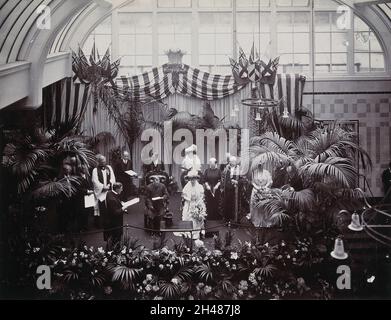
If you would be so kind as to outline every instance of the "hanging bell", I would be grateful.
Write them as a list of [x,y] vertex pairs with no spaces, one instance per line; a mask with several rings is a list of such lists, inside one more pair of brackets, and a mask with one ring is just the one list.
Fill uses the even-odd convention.
[[261,115],[260,112],[257,112],[256,114],[255,121],[262,121]]
[[343,260],[347,258],[348,256],[348,254],[344,251],[344,247],[343,240],[339,237],[337,237],[335,241],[334,250],[330,253],[332,257],[339,260]]
[[363,227],[360,221],[360,217],[359,216],[355,211],[352,215],[351,219],[351,223],[348,226],[349,229],[353,231],[362,231],[363,229]]

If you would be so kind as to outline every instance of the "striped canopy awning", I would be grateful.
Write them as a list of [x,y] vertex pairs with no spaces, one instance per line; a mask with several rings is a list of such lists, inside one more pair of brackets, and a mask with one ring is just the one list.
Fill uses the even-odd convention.
[[[244,88],[248,84],[238,84],[233,75],[214,75],[183,64],[180,70],[171,71],[168,64],[163,66],[154,68],[149,72],[138,75],[128,77],[122,76],[116,79],[116,90],[122,95],[129,96],[136,101],[141,102],[147,102],[153,100],[161,100],[172,94],[177,93],[205,100],[215,100],[224,98]],[[305,77],[299,74],[277,74],[276,80],[274,84],[260,84],[262,96],[266,98],[270,98],[278,100],[282,99],[283,106],[287,107],[289,112],[302,106],[302,97],[305,81]],[[256,83],[252,83],[253,89]]]
[[146,72],[140,75],[128,77],[124,76],[117,78],[116,85],[120,93],[129,94],[137,101],[144,102],[152,100],[160,100],[172,94],[177,93],[205,100],[214,100],[226,97],[234,93],[243,88],[243,86],[236,83],[233,75],[214,75],[183,64],[180,70],[168,71],[169,65],[162,65],[164,66],[153,68],[150,72]]

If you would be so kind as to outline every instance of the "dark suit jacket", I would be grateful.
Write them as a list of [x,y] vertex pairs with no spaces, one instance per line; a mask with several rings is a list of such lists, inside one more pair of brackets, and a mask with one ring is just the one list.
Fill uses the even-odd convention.
[[132,178],[124,171],[133,170],[133,168],[131,160],[129,160],[126,164],[120,159],[114,166],[114,171],[116,179],[116,181],[121,182],[123,185],[123,191],[120,197],[122,201],[127,201],[130,197],[135,191],[135,187],[132,182]]
[[122,209],[122,204],[120,200],[120,196],[116,194],[112,191],[107,192],[106,201],[106,208],[107,208],[104,220],[105,222],[105,229],[110,228],[114,228],[119,227],[123,225],[123,214],[125,213]]
[[[162,211],[164,208],[165,202],[168,197],[169,197],[167,189],[165,185],[159,182],[157,183],[153,183],[149,184],[146,188],[146,197],[145,202],[146,206],[150,212],[156,215],[160,215],[164,214],[164,211]],[[157,197],[164,197],[165,199],[163,200],[151,201],[153,200],[151,199]]]
[[387,194],[387,191],[390,189],[391,185],[391,171],[388,167],[387,169],[383,171],[382,178],[383,185],[384,189],[384,193]]

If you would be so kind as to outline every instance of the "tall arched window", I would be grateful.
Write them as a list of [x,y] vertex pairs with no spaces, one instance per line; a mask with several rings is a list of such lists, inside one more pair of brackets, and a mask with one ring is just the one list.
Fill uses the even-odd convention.
[[380,74],[386,72],[383,50],[375,32],[353,11],[344,9],[338,2],[331,0],[137,0],[120,8],[94,30],[83,46],[88,50],[94,37],[100,52],[111,43],[113,54],[121,58],[121,74],[138,73],[167,62],[165,52],[169,49],[181,49],[186,52],[183,62],[210,72],[225,74],[230,72],[229,57],[236,57],[240,46],[249,55],[253,42],[259,55],[265,59],[280,56],[280,72],[295,72],[318,76]]

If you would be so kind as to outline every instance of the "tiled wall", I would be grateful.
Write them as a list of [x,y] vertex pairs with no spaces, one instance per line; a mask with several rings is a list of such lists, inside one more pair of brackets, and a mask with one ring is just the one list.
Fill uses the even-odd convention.
[[391,93],[378,93],[387,91],[382,90],[378,90],[377,93],[364,93],[345,90],[346,93],[340,92],[331,94],[327,93],[327,83],[323,86],[319,86],[316,90],[320,93],[314,95],[310,94],[304,94],[303,105],[313,111],[316,119],[329,120],[339,119],[342,120],[359,120],[359,137],[360,145],[370,154],[373,164],[372,170],[366,174],[371,190],[375,196],[382,196],[383,194],[381,179],[381,174],[391,160]]

